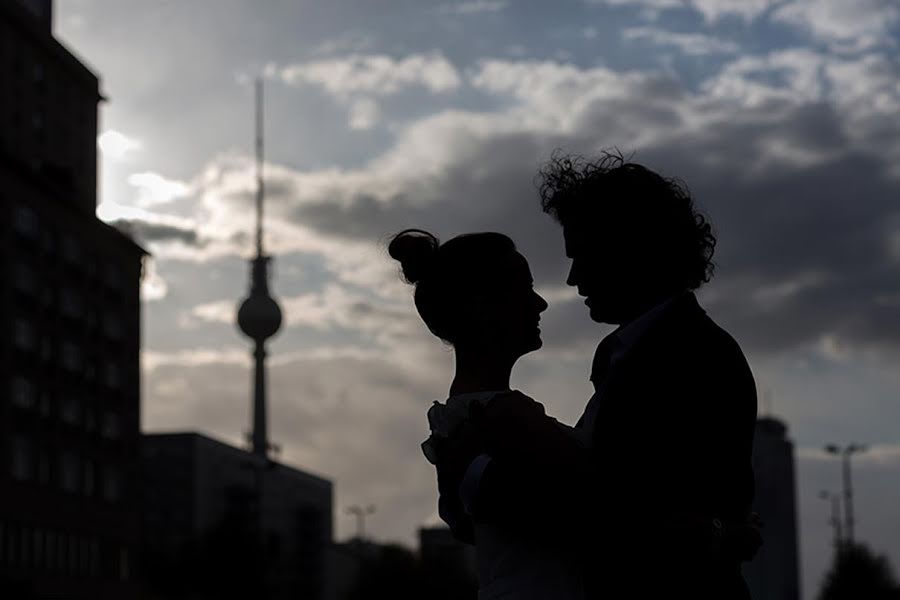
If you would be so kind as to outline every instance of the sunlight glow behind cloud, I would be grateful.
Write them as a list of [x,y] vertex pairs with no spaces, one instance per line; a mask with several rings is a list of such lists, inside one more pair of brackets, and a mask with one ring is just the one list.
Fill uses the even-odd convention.
[[98,136],[98,144],[104,157],[116,162],[124,160],[133,154],[142,149],[143,145],[141,141],[114,130],[107,130]]

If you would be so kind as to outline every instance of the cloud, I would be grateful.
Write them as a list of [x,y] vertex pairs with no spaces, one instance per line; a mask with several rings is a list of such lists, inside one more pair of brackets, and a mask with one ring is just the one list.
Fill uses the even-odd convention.
[[757,18],[780,0],[587,0],[592,4],[604,4],[614,6],[630,6],[641,8],[648,17],[655,20],[662,11],[692,8],[701,14],[707,22],[714,23],[728,17],[737,17],[747,21],[751,21]]
[[470,15],[499,12],[507,8],[509,4],[508,0],[469,0],[465,1],[443,4],[439,7],[439,12],[446,14],[465,15]]
[[143,172],[130,175],[127,180],[130,185],[138,188],[138,196],[135,205],[142,208],[148,208],[156,205],[169,203],[176,199],[189,196],[191,192],[190,184],[180,181],[166,178],[156,173],[150,172]]
[[354,101],[350,107],[349,125],[351,129],[358,130],[367,130],[372,128],[376,123],[380,115],[380,109],[378,103],[370,98],[361,98]]
[[895,28],[900,20],[900,7],[892,0],[855,0],[851,3],[841,0],[794,0],[775,9],[772,16],[774,20],[789,24],[809,31],[815,37],[824,41],[841,42],[852,42],[856,50],[862,50],[886,43],[895,45]]
[[142,149],[143,144],[140,140],[128,136],[116,130],[106,130],[98,136],[98,145],[104,157],[116,162],[120,162],[130,158],[130,156]]
[[456,68],[439,51],[409,55],[398,59],[382,54],[357,54],[284,66],[277,70],[278,77],[288,85],[316,85],[337,96],[342,97],[357,93],[376,95],[388,95],[397,93],[402,90],[415,87],[422,88],[432,93],[442,93],[452,91],[459,87],[461,80]]
[[110,224],[125,230],[143,243],[165,242],[176,241],[181,242],[186,245],[198,246],[198,236],[193,224],[170,218],[165,220],[121,219],[110,222]]
[[158,273],[156,261],[151,258],[145,258],[143,265],[144,270],[142,275],[140,293],[141,300],[145,302],[153,302],[162,300],[168,295],[168,284]]
[[650,27],[634,27],[623,30],[622,35],[625,40],[646,40],[658,46],[672,46],[677,48],[683,53],[689,55],[704,55],[716,53],[736,53],[739,49],[738,45],[732,41],[724,40],[703,34],[695,33],[678,33]]
[[781,0],[690,0],[694,8],[701,13],[708,22],[716,22],[726,17],[735,16],[750,22],[764,13],[771,7],[777,4]]

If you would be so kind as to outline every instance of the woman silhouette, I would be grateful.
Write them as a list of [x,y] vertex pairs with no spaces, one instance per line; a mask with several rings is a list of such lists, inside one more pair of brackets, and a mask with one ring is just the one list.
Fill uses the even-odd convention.
[[[514,396],[518,405],[506,410],[512,368],[520,357],[541,347],[540,316],[548,304],[534,289],[529,265],[508,236],[492,232],[464,234],[441,244],[435,236],[423,230],[409,229],[396,234],[389,245],[389,255],[400,262],[405,280],[415,286],[414,299],[418,312],[432,333],[455,349],[456,367],[446,403],[435,402],[427,412],[431,435],[422,446],[426,456],[438,469],[439,513],[457,538],[475,544],[480,598],[577,600],[583,597],[580,573],[572,553],[564,551],[563,545],[547,537],[485,523],[472,522],[466,500],[471,470],[480,468],[478,459],[464,472],[453,472],[437,459],[445,456],[454,438],[477,439],[483,457],[530,457],[526,464],[539,464],[541,452],[576,452],[579,442],[574,430],[545,415],[541,405],[521,395]],[[474,427],[480,434],[471,436]]]

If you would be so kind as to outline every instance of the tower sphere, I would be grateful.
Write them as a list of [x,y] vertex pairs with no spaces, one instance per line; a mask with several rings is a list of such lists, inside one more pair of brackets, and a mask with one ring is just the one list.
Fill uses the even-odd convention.
[[250,293],[252,294],[242,302],[238,312],[238,324],[241,330],[249,337],[255,340],[264,340],[273,336],[279,330],[282,320],[282,312],[276,301],[267,294]]

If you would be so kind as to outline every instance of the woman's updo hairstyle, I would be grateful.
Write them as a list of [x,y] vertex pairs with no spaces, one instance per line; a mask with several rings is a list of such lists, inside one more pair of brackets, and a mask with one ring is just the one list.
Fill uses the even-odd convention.
[[482,293],[502,284],[503,263],[516,249],[514,242],[506,235],[494,232],[471,233],[458,236],[442,244],[432,233],[418,229],[406,229],[392,236],[388,249],[389,255],[399,262],[404,280],[415,286],[414,301],[419,314],[433,334],[450,344],[456,343],[465,329],[465,312],[461,307],[477,293]]

